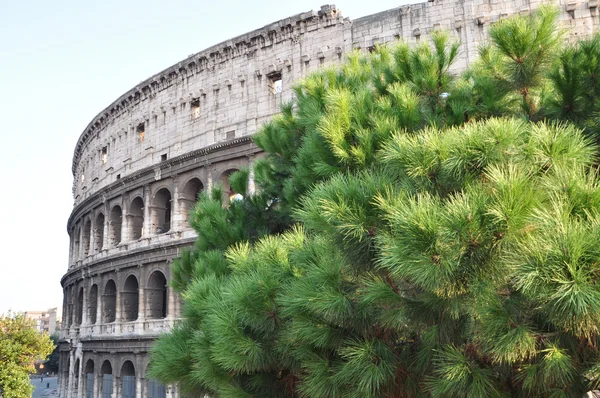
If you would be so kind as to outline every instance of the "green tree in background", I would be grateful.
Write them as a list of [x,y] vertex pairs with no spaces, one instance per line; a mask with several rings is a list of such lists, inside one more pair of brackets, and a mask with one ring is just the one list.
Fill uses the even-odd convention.
[[482,48],[479,61],[459,77],[449,73],[459,49],[444,33],[433,33],[432,42],[415,46],[380,47],[366,57],[354,53],[339,69],[326,69],[310,76],[295,87],[295,99],[254,137],[266,155],[254,165],[257,194],[246,194],[247,169],[231,176],[231,185],[246,198],[226,204],[219,189],[201,196],[190,220],[199,235],[196,245],[173,264],[173,286],[182,293],[184,322],[158,340],[151,354],[151,374],[166,383],[177,383],[189,395],[207,393],[217,397],[578,397],[600,385],[600,291],[599,286],[600,192],[597,171],[596,126],[598,37],[562,48],[562,32],[556,28],[556,10],[543,7],[531,16],[505,19],[490,28],[491,45]]
[[34,362],[38,360],[43,360],[54,350],[54,345],[47,334],[40,334],[35,330],[31,321],[27,321],[22,314],[9,313],[0,317],[0,396],[7,398],[21,398],[31,396],[33,389],[29,380],[29,374],[35,371]]

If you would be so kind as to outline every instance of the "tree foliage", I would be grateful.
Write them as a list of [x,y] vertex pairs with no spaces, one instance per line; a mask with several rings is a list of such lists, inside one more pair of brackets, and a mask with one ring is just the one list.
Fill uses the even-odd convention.
[[22,314],[9,313],[0,317],[0,396],[7,398],[20,398],[30,396],[33,390],[29,380],[29,374],[35,370],[34,361],[43,360],[53,351],[54,345],[47,334],[40,334],[35,330],[31,321],[27,321]]
[[561,31],[556,28],[556,9],[542,8],[531,16],[505,19],[490,28],[491,43],[481,49],[480,59],[459,77],[450,72],[459,50],[446,33],[435,32],[430,43],[377,48],[369,57],[353,53],[340,68],[320,70],[295,86],[295,99],[254,137],[266,155],[253,166],[258,193],[244,192],[245,171],[231,179],[246,198],[226,204],[219,189],[202,195],[191,218],[199,237],[195,247],[174,263],[174,286],[183,294],[184,321],[154,345],[150,373],[166,383],[179,383],[184,392],[225,397],[522,397],[577,397],[600,385],[600,272],[600,197],[596,137],[599,37],[563,48]]

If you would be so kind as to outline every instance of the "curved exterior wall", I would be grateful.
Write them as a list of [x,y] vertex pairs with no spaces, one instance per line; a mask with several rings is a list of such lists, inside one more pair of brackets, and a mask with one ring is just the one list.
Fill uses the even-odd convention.
[[[486,37],[487,25],[512,14],[529,12],[540,4],[536,1],[435,0],[425,3],[402,7],[350,21],[333,6],[323,6],[319,12],[302,13],[206,49],[151,77],[120,97],[92,120],[77,142],[73,159],[73,190],[75,206],[66,226],[71,240],[68,270],[61,281],[64,291],[59,390],[62,397],[99,397],[101,392],[119,396],[133,394],[138,397],[178,396],[177,388],[160,386],[147,378],[148,350],[159,333],[172,327],[180,312],[180,299],[167,285],[170,278],[170,264],[183,247],[191,245],[196,236],[185,221],[199,191],[210,189],[215,182],[223,182],[231,171],[250,164],[259,151],[249,137],[279,109],[281,103],[291,99],[293,82],[324,65],[339,63],[351,49],[365,49],[400,38],[415,44],[435,29],[447,29],[461,42],[461,55],[455,67],[462,70],[476,55],[478,46]],[[589,35],[599,29],[596,0],[579,3],[561,0],[562,20],[575,38]]]

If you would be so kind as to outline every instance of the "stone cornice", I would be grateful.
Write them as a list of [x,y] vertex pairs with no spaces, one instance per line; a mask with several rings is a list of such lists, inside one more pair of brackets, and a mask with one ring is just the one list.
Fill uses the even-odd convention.
[[125,93],[103,110],[89,123],[80,136],[75,147],[72,164],[72,175],[76,177],[76,168],[84,148],[92,137],[110,123],[113,118],[126,112],[144,99],[171,86],[179,79],[195,74],[214,70],[217,65],[232,59],[246,55],[255,51],[289,39],[294,39],[298,36],[307,32],[307,27],[316,25],[329,26],[345,22],[339,10],[333,5],[321,6],[321,11],[311,11],[298,14],[275,22],[253,31],[215,45],[199,52],[160,72],[141,82],[129,91]]

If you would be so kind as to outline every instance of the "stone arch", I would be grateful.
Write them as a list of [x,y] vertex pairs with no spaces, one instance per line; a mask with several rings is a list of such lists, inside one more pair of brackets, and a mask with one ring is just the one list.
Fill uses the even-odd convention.
[[77,326],[81,325],[83,316],[83,302],[84,294],[83,287],[80,287],[78,290],[76,306],[76,318],[75,322]]
[[111,363],[107,358],[102,364],[100,373],[101,377],[100,384],[100,395],[102,398],[107,397],[111,397],[113,390],[113,372]]
[[147,299],[147,316],[151,319],[159,319],[167,317],[168,299],[167,280],[163,273],[157,269],[149,277],[146,289]]
[[139,286],[137,278],[133,275],[129,275],[125,281],[123,288],[121,292],[121,301],[122,309],[121,307],[122,319],[124,321],[134,321],[138,319],[139,301]]
[[235,168],[229,168],[221,173],[218,179],[218,181],[221,186],[223,190],[223,199],[225,204],[227,204],[233,200],[237,198],[238,193],[233,190],[229,182],[229,176],[239,170]]
[[185,218],[186,225],[190,225],[188,221],[190,212],[194,209],[195,204],[200,194],[204,189],[204,185],[199,178],[195,177],[189,180],[184,186],[181,196],[182,208],[182,213],[184,214]]
[[160,188],[154,196],[152,206],[152,214],[151,218],[152,222],[152,232],[158,234],[167,232],[171,229],[172,209],[172,196],[170,191],[166,188]]
[[84,257],[90,255],[91,232],[91,220],[87,217],[84,223],[82,238],[83,254]]
[[121,241],[122,219],[122,210],[119,205],[115,205],[112,209],[110,213],[109,224],[109,242],[110,246],[114,247],[118,245]]
[[96,284],[92,284],[88,297],[88,308],[87,317],[90,324],[95,324],[97,320],[97,316],[98,294],[98,287]]
[[121,367],[121,373],[120,371],[121,381],[121,396],[124,398],[136,398],[136,373],[134,365],[132,361],[126,360]]
[[104,235],[104,227],[105,219],[104,215],[101,211],[97,216],[95,221],[94,234],[95,252],[99,252],[103,249]]
[[102,314],[104,323],[110,323],[115,321],[116,315],[116,293],[117,295],[116,285],[113,279],[109,279],[106,283],[104,288],[104,292],[102,298]]
[[94,387],[94,362],[92,359],[88,359],[85,366],[84,370],[85,374],[85,389],[86,393],[85,396],[86,398],[91,397],[93,397]]
[[141,197],[136,197],[131,203],[129,207],[129,214],[128,212],[129,220],[129,239],[133,241],[141,238],[144,232],[143,230],[144,220],[144,203]]

